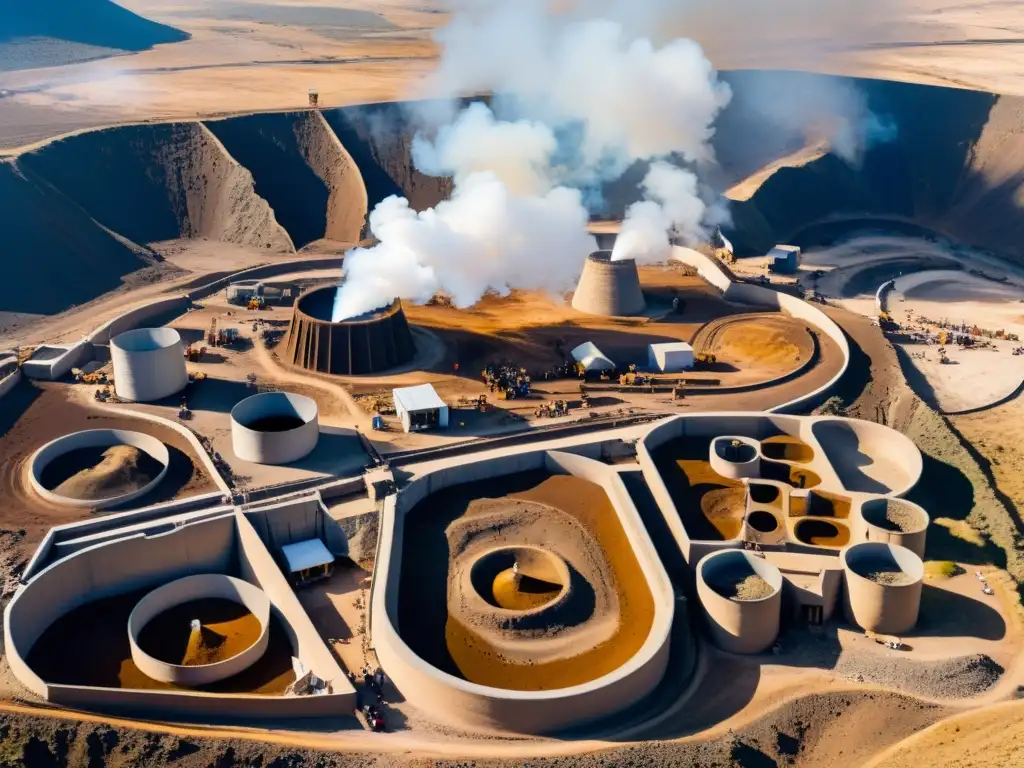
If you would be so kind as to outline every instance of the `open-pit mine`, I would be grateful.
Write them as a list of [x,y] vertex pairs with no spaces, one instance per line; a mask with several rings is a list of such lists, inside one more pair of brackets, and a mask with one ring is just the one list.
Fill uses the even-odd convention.
[[[413,765],[831,765],[959,765],[947,725],[992,713],[980,754],[993,766],[1020,762],[1008,744],[1021,721],[1024,462],[1023,96],[883,79],[889,68],[827,66],[871,78],[717,65],[723,43],[674,41],[677,20],[639,31],[663,8],[595,20],[509,7],[469,14],[385,4],[228,3],[205,9],[93,0],[75,31],[53,23],[64,3],[47,0],[31,13],[0,10],[0,556],[4,649],[0,683],[0,765]],[[888,59],[892,40],[871,41],[842,51]],[[525,61],[505,44],[513,32],[541,42]],[[218,81],[224,106],[202,88]]]

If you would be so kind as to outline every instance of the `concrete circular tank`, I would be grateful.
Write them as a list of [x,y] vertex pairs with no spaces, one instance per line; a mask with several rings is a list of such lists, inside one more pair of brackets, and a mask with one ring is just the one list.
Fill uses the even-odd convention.
[[924,571],[923,562],[913,551],[899,545],[877,542],[863,542],[846,547],[839,555],[844,574],[844,613],[849,622],[864,630],[887,634],[901,634],[913,628],[918,619]]
[[925,549],[927,530],[930,520],[929,516],[923,508],[905,499],[882,497],[863,501],[860,508],[860,517],[863,522],[863,534],[865,540],[895,544],[905,547],[923,559]]
[[286,346],[286,357],[293,365],[317,372],[340,375],[360,375],[385,371],[408,363],[414,359],[416,351],[411,331],[399,300],[393,301],[390,305],[342,322],[332,322],[332,315],[336,292],[336,286],[326,286],[306,292],[296,301]]
[[119,334],[111,339],[110,349],[116,393],[119,398],[135,402],[151,402],[168,397],[182,390],[188,383],[182,340],[176,329],[164,327],[138,329]]
[[612,260],[612,251],[598,251],[587,258],[572,301],[573,309],[588,314],[606,316],[629,316],[642,314],[647,306],[641,289],[635,259]]
[[522,616],[547,612],[568,600],[571,588],[569,569],[564,560],[549,550],[529,545],[493,547],[476,558],[468,570],[469,585],[459,585],[465,599],[470,597],[471,607],[481,612],[516,614]]
[[733,479],[760,477],[761,462],[758,442],[741,436],[722,436],[714,439],[711,444],[709,454],[709,461],[711,468],[721,476]]
[[[140,671],[155,680],[187,687],[206,685],[235,675],[254,665],[264,655],[269,642],[270,620],[270,601],[263,591],[250,583],[222,574],[199,574],[178,579],[155,589],[142,598],[132,611],[128,621],[128,632],[132,659]],[[260,631],[254,643],[233,656],[212,663],[190,665],[169,663],[156,658],[140,647],[139,638],[146,625],[160,614],[182,604],[205,599],[218,599],[230,601],[244,606],[259,622]],[[201,627],[193,627],[193,632],[201,632]]]
[[[98,429],[77,432],[60,437],[42,446],[31,457],[28,468],[30,484],[39,495],[50,502],[69,506],[86,507],[110,507],[125,504],[148,493],[162,481],[168,470],[170,455],[166,445],[153,436],[130,430]],[[129,491],[102,498],[78,498],[58,493],[46,487],[43,481],[43,474],[53,462],[75,451],[90,449],[110,448],[116,446],[131,446],[146,454],[160,465],[161,469],[147,482]]]
[[266,392],[249,397],[236,404],[231,412],[232,438],[233,451],[239,459],[256,463],[273,465],[286,464],[300,460],[315,449],[319,436],[318,407],[315,401],[306,396],[283,392]]
[[[772,645],[777,637],[780,624],[783,578],[778,568],[746,550],[718,550],[702,558],[696,569],[698,595],[710,628],[712,639],[716,646],[728,652],[743,654],[759,653]],[[748,594],[744,590],[745,585],[752,589]]]

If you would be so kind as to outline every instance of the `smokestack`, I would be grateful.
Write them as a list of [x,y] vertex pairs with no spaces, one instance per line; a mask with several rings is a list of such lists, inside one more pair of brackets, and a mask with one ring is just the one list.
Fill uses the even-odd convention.
[[630,316],[642,314],[646,306],[640,284],[635,259],[611,259],[611,250],[594,252],[587,259],[572,301],[573,309],[588,314],[606,316]]

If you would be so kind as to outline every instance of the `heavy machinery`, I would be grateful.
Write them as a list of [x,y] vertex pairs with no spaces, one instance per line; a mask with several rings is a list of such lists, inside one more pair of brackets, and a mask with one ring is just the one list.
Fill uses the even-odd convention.
[[190,362],[200,362],[207,351],[207,347],[198,347],[191,343],[185,350],[185,358]]
[[256,311],[264,309],[266,305],[264,297],[254,295],[248,300],[247,309]]
[[714,353],[702,352],[695,355],[694,360],[694,367],[697,368],[706,367],[717,363],[717,357]]

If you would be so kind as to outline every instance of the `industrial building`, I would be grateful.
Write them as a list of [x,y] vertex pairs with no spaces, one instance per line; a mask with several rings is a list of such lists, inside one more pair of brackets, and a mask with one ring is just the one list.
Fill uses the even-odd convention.
[[649,369],[667,373],[681,372],[692,368],[695,361],[693,347],[687,342],[672,342],[670,343],[653,343],[648,346],[648,365]]
[[636,262],[632,259],[612,259],[611,251],[599,251],[587,257],[578,285],[572,299],[572,307],[578,311],[588,314],[606,316],[633,316],[642,314],[646,308],[646,302],[640,285]]
[[393,389],[393,398],[395,409],[405,432],[409,432],[449,427],[449,409],[430,384],[424,384],[418,386]]
[[407,364],[415,358],[416,350],[412,334],[399,299],[387,306],[359,317],[339,322],[333,322],[332,316],[337,286],[326,286],[306,292],[296,302],[286,344],[285,359],[295,366],[316,372],[340,375],[361,375],[386,371]]
[[788,245],[777,245],[768,253],[769,263],[769,271],[781,274],[795,274],[799,268],[801,261],[801,250],[798,246]]
[[185,362],[183,345],[178,331],[168,327],[132,329],[113,337],[110,342],[110,349],[117,397],[124,400],[143,403],[157,401],[180,392],[189,383]]
[[582,365],[585,371],[607,371],[614,370],[617,366],[593,343],[588,341],[575,347],[570,353],[572,357],[578,364]]

